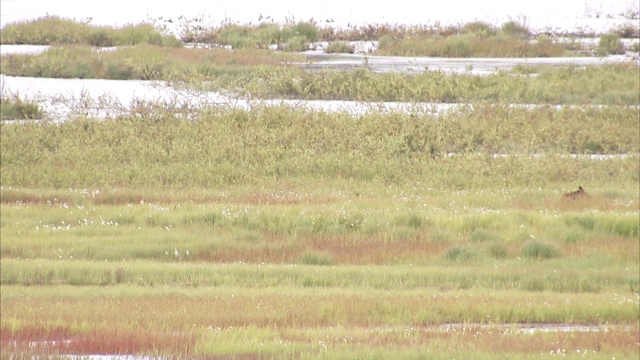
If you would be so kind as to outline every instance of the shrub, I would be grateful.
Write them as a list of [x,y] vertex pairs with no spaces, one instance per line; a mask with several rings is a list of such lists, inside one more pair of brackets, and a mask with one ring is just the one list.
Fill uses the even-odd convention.
[[554,258],[560,256],[560,251],[551,244],[537,240],[532,240],[524,245],[521,251],[521,256],[532,259],[538,259],[542,260]]
[[353,54],[354,52],[354,46],[346,42],[341,41],[337,41],[330,44],[329,44],[325,50],[326,53],[348,53]]
[[257,40],[258,47],[263,48],[267,48],[269,45],[281,43],[283,35],[281,30],[279,26],[275,24],[269,24],[265,23],[260,25],[257,29],[255,36]]
[[22,100],[18,95],[14,95],[13,97],[7,98],[3,96],[0,99],[0,120],[36,119],[43,119],[43,113],[37,103]]
[[444,52],[444,56],[451,57],[469,57],[472,53],[471,46],[467,38],[456,36],[446,38],[445,43]]
[[217,39],[221,44],[225,45],[229,45],[235,49],[252,47],[256,45],[256,42],[250,36],[250,28],[236,25],[232,25],[224,28],[220,32]]
[[87,40],[90,45],[96,47],[110,47],[115,45],[114,35],[113,31],[106,28],[99,28],[90,31]]
[[300,22],[293,27],[293,33],[294,37],[301,36],[305,38],[309,42],[314,42],[318,40],[319,31],[314,23],[308,22]]
[[614,32],[620,36],[622,38],[638,38],[640,35],[640,28],[631,24],[627,23],[628,24],[623,24],[618,27],[614,29]]
[[481,38],[485,38],[491,36],[496,35],[497,32],[495,28],[489,24],[485,22],[480,21],[471,22],[466,24],[461,28],[460,33],[465,34],[472,34],[476,36]]
[[612,33],[608,33],[610,34],[605,34],[600,37],[596,50],[596,53],[600,56],[604,56],[614,54],[624,54],[624,47],[622,43],[618,34]]
[[303,52],[309,50],[309,46],[310,44],[306,37],[302,36],[296,36],[292,38],[291,38],[284,48],[285,51],[298,52]]
[[127,45],[148,44],[160,46],[166,45],[177,46],[177,44],[171,40],[172,35],[168,39],[166,43],[165,43],[163,35],[158,32],[151,24],[139,24],[137,25],[129,25],[117,30],[116,35],[118,45]]
[[516,37],[526,37],[530,36],[530,32],[527,27],[514,21],[509,21],[501,25],[501,32],[506,35]]

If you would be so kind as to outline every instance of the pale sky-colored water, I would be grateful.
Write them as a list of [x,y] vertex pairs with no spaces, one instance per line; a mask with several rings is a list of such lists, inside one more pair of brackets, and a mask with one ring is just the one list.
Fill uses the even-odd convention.
[[[521,21],[525,19],[532,28],[557,28],[570,30],[580,26],[588,26],[596,30],[614,26],[622,21],[619,15],[630,10],[637,12],[640,5],[637,0],[547,0],[525,1],[486,1],[464,0],[432,1],[400,0],[381,2],[358,0],[353,1],[335,0],[316,0],[312,1],[286,0],[261,1],[257,0],[189,0],[178,1],[126,0],[94,1],[77,0],[0,0],[0,26],[13,22],[48,15],[57,15],[80,20],[92,18],[91,23],[101,25],[121,25],[140,22],[161,17],[176,20],[182,15],[188,18],[199,16],[210,24],[219,24],[226,19],[242,23],[257,22],[261,15],[282,24],[286,19],[307,20],[312,18],[321,24],[330,19],[334,26],[345,26],[349,24],[431,24],[437,21],[448,24],[480,20],[498,24],[511,19]],[[639,20],[626,20],[637,25]]]

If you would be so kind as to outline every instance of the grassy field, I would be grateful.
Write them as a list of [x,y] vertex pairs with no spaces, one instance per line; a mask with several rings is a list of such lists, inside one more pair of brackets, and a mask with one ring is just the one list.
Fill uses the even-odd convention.
[[[372,112],[358,117],[283,106],[263,106],[245,110],[218,108],[185,109],[147,104],[115,119],[1,124],[1,325],[3,354],[143,354],[163,357],[316,358],[424,358],[493,358],[497,355],[512,358],[564,355],[577,358],[635,358],[638,354],[639,225],[638,220],[638,131],[637,109],[616,107],[524,108],[487,104],[441,114]],[[600,327],[587,332],[522,332],[518,324],[574,324]],[[563,200],[562,193],[575,189],[581,183],[592,197],[579,201]],[[613,156],[602,161],[588,157],[592,153]]]
[[[212,50],[177,48],[145,44],[102,53],[79,45],[58,47],[40,55],[2,57],[2,73],[25,76],[158,79],[199,89],[232,91],[247,98],[348,99],[374,102],[365,113],[331,112],[296,106],[257,104],[243,110],[226,104],[193,106],[173,101],[157,103],[140,100],[108,119],[79,118],[51,121],[36,100],[2,96],[2,118],[44,118],[25,122],[0,121],[0,353],[3,359],[63,358],[67,355],[125,354],[171,359],[357,359],[473,359],[562,357],[580,359],[638,359],[640,329],[640,135],[638,67],[628,64],[576,68],[521,67],[485,77],[428,72],[418,75],[376,74],[364,68],[353,72],[306,72],[289,64],[300,61],[297,56],[260,49]],[[449,111],[433,112],[417,106],[404,112],[378,110],[375,101],[468,102]],[[476,24],[467,31],[489,31],[488,36],[520,35],[513,24],[496,30]],[[562,197],[582,185],[589,195],[575,200]]]
[[[317,181],[313,184],[281,182],[258,186],[220,186],[218,190],[193,188],[99,189],[40,190],[33,188],[2,187],[1,299],[3,352],[27,356],[34,354],[141,354],[195,358],[226,356],[248,358],[384,358],[391,355],[403,358],[493,358],[497,355],[512,358],[530,358],[542,355],[597,358],[633,358],[637,356],[639,285],[637,189],[593,189],[590,200],[566,203],[557,191],[520,189],[438,190],[405,185],[386,186],[358,181]],[[521,332],[518,324],[574,324],[601,327],[587,332]]]

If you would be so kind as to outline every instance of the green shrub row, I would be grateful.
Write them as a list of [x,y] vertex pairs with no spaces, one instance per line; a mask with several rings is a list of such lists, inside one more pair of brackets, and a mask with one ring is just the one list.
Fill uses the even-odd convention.
[[195,74],[204,77],[213,77],[225,73],[236,73],[259,64],[277,65],[286,58],[281,54],[275,54],[265,50],[249,50],[231,51],[220,49],[167,48],[153,45],[142,44],[132,47],[125,47],[110,51],[94,51],[91,47],[77,45],[54,47],[39,55],[4,55],[0,64],[0,70],[4,75],[19,76],[57,78],[95,78],[120,80],[135,79],[169,79],[174,77],[188,78]]
[[146,23],[125,26],[117,28],[106,26],[96,26],[81,22],[56,16],[46,16],[35,20],[18,22],[7,25],[0,30],[2,44],[60,45],[80,44],[101,47],[121,46],[141,44],[146,43],[160,46],[181,47],[183,43],[173,35],[159,32],[153,25]]

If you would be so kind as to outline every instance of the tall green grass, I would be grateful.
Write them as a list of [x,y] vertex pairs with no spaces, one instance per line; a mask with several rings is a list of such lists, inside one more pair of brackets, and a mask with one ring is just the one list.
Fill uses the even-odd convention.
[[[143,108],[111,120],[97,122],[92,119],[16,126],[9,124],[1,125],[2,184],[15,186],[74,187],[113,186],[142,187],[210,187],[231,184],[252,184],[288,179],[295,181],[321,181],[325,179],[351,179],[359,181],[398,184],[420,181],[436,188],[486,188],[563,184],[569,182],[608,184],[626,184],[637,180],[638,133],[627,130],[638,126],[637,110],[626,108],[566,108],[562,110],[483,105],[433,116],[422,113],[371,112],[355,117],[345,113],[328,113],[283,106],[259,106],[250,110],[231,109],[214,107],[197,110],[191,122],[178,115],[186,109],[163,107]],[[562,156],[569,153],[627,154],[629,156],[600,161]],[[35,144],[26,149],[22,144]]]

